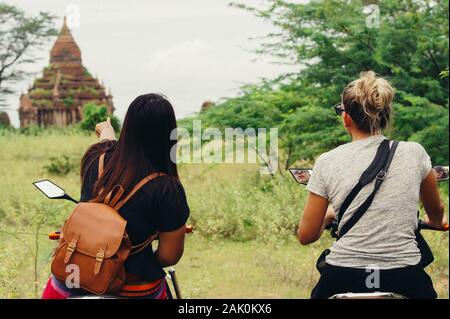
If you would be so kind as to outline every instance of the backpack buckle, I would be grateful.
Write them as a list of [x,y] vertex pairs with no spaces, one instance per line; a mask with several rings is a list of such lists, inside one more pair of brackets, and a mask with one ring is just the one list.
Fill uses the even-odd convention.
[[103,261],[105,256],[103,252],[101,251],[97,253],[96,256],[96,261],[101,262]]
[[70,242],[68,245],[67,251],[68,251],[72,253],[73,253],[76,247],[76,243],[74,242]]
[[106,248],[106,244],[96,255],[96,262],[94,266],[94,274],[97,275],[100,271],[101,267],[105,257]]
[[76,234],[76,235],[68,245],[67,248],[66,254],[64,260],[65,263],[67,264],[69,261],[73,253],[75,252],[78,240],[80,235],[78,234]]
[[387,173],[386,171],[382,170],[377,174],[376,178],[379,180],[382,180],[386,177]]

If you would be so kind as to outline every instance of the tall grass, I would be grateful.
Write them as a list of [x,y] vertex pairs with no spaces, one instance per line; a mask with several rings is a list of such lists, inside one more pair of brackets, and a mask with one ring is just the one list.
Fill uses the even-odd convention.
[[[191,210],[190,223],[195,225],[195,234],[188,239],[185,256],[179,266],[179,275],[187,297],[287,297],[292,298],[307,297],[317,277],[314,267],[315,260],[321,251],[332,242],[327,235],[319,242],[309,247],[299,247],[293,235],[304,204],[306,192],[304,188],[295,183],[288,174],[272,176],[259,175],[259,166],[252,164],[181,164],[180,177],[185,187]],[[49,273],[50,256],[55,243],[47,239],[47,233],[58,229],[73,207],[72,203],[61,201],[50,201],[31,185],[33,181],[48,178],[56,182],[75,198],[79,196],[79,162],[87,146],[95,142],[95,137],[73,130],[53,130],[24,134],[14,131],[0,132],[0,298],[38,298]],[[441,297],[448,297],[448,234],[425,233],[436,256],[436,262],[428,269]],[[60,158],[65,156],[70,162],[68,174],[59,174],[57,170],[48,170],[53,157]],[[448,195],[448,186],[442,191]]]

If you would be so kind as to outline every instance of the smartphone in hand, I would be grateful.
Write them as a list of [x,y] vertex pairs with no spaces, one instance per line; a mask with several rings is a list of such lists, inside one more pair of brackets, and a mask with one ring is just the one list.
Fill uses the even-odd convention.
[[292,175],[298,184],[299,183],[305,185],[307,185],[310,178],[312,174],[312,169],[304,168],[290,168],[289,170]]

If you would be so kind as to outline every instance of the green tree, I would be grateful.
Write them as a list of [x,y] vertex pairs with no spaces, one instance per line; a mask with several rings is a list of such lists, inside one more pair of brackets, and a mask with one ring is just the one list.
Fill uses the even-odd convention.
[[28,73],[23,68],[24,65],[36,62],[36,57],[32,55],[33,50],[37,49],[46,44],[50,37],[56,35],[56,30],[53,26],[53,22],[55,17],[45,12],[41,12],[34,16],[29,16],[21,9],[11,5],[0,3],[0,106],[4,106],[6,95],[14,93],[9,84],[22,80]]
[[[240,3],[232,5],[249,11],[273,24],[280,31],[269,34],[257,50],[257,54],[268,55],[283,63],[301,66],[301,71],[288,74],[244,92],[242,97],[225,100],[202,114],[202,118],[207,119],[211,122],[254,123],[267,126],[267,118],[272,118],[271,124],[280,125],[281,145],[287,155],[286,166],[298,159],[310,159],[322,152],[345,142],[347,138],[338,121],[332,118],[333,114],[332,105],[339,102],[342,89],[362,71],[373,70],[391,81],[397,91],[393,127],[387,134],[396,139],[420,141],[427,149],[432,157],[444,163],[448,163],[448,126],[444,123],[448,116],[448,1],[379,0],[369,2],[376,4],[380,14],[375,16],[379,23],[368,23],[367,1],[313,0],[306,3],[296,3],[280,0],[266,0],[264,6],[253,7]],[[283,102],[288,108],[280,107],[270,99],[271,96],[284,97]]]
[[[448,106],[448,77],[438,76],[448,65],[448,1],[423,0],[419,1],[403,0],[383,0],[375,1],[380,11],[378,28],[365,23],[368,17],[364,10],[364,1],[318,0],[302,4],[279,0],[268,0],[265,9],[238,4],[233,5],[243,8],[268,21],[278,28],[279,32],[271,33],[256,53],[270,55],[284,62],[304,66],[303,70],[294,76],[302,87],[314,86],[325,89],[328,94],[333,93],[335,101],[344,86],[363,70],[372,70],[389,78],[398,90],[410,92],[443,106]],[[318,89],[318,94],[322,94],[322,89]]]
[[120,123],[117,117],[113,116],[114,115],[108,113],[107,107],[104,105],[99,105],[92,103],[86,103],[83,107],[83,118],[80,124],[81,129],[88,131],[93,131],[97,123],[101,122],[106,121],[107,117],[111,117],[111,124],[117,132],[120,128]]
[[411,101],[413,105],[407,106],[399,104],[394,104],[394,116],[392,128],[389,135],[398,140],[414,141],[419,143],[425,147],[435,165],[448,165],[448,154],[449,128],[448,124],[449,118],[449,114],[447,110],[438,105],[430,103],[425,99],[421,99],[414,97]]
[[247,86],[242,89],[242,93],[237,97],[228,99],[217,105],[211,107],[207,110],[198,116],[205,124],[216,127],[222,128],[226,127],[255,128],[261,127],[265,128],[276,127],[284,120],[284,114],[301,106],[305,105],[306,101],[302,100],[295,91],[275,91],[269,88],[256,86]]
[[297,109],[286,117],[280,128],[280,134],[281,146],[286,151],[285,169],[288,169],[298,158],[309,160],[313,160],[316,156],[333,148],[336,146],[349,141],[349,138],[341,123],[340,118],[325,108],[320,108],[309,106]]
[[[281,0],[266,0],[263,6],[254,7],[243,4],[232,5],[249,11],[273,24],[279,30],[266,36],[256,53],[270,56],[282,63],[291,64],[302,71],[289,73],[272,80],[266,80],[259,84],[244,87],[240,96],[219,101],[197,116],[205,126],[226,127],[278,127],[281,147],[285,156],[285,168],[300,159],[310,159],[349,140],[331,106],[339,102],[341,93],[345,85],[356,78],[361,71],[372,70],[391,81],[396,89],[393,126],[385,133],[393,139],[417,141],[424,145],[435,163],[448,163],[448,59],[448,1],[416,0],[386,0],[372,1],[312,0],[306,3],[297,3]],[[369,15],[376,19],[368,21]],[[364,6],[369,3],[377,6]]]

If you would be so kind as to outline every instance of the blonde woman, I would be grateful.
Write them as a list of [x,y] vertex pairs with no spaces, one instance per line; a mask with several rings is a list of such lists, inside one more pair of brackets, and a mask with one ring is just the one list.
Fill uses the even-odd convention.
[[[436,294],[430,278],[418,264],[421,257],[415,238],[418,220],[417,215],[419,200],[423,203],[431,226],[440,227],[445,223],[444,208],[439,195],[436,178],[432,171],[430,158],[425,150],[420,144],[411,142],[400,142],[391,163],[388,173],[369,208],[358,222],[341,238],[333,244],[326,258],[326,264],[321,273],[321,277],[312,293],[312,298],[327,298],[337,293],[382,291],[397,293],[410,298],[435,298]],[[366,72],[358,79],[347,85],[342,94],[342,102],[336,107],[336,113],[342,117],[342,122],[352,141],[321,155],[316,162],[307,187],[309,193],[298,233],[299,242],[304,245],[312,243],[319,239],[326,224],[333,220],[344,200],[372,161],[380,144],[385,138],[381,131],[388,126],[392,113],[392,106],[394,91],[389,82],[372,72]],[[373,182],[362,189],[345,212],[339,224],[339,230],[373,190]],[[380,269],[378,280],[367,283],[368,269]]]

